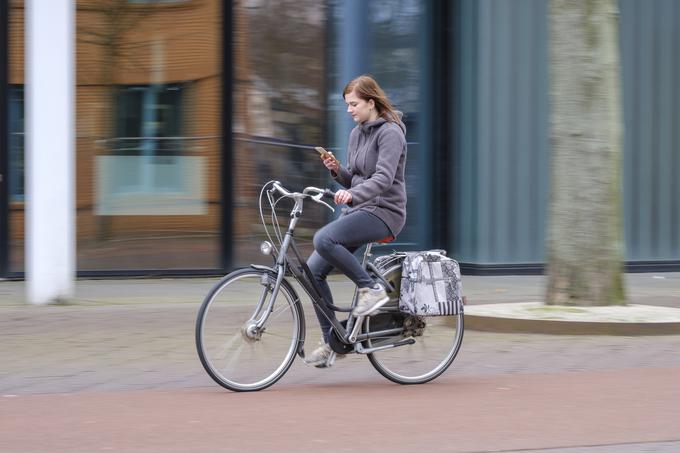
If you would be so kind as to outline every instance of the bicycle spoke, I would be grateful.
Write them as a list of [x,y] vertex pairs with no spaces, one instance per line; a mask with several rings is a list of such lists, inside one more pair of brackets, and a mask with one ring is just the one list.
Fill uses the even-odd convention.
[[[221,359],[225,359],[232,346],[238,341],[239,341],[241,337],[241,333],[236,334],[232,335],[231,339],[224,343],[224,345],[217,351],[215,355],[219,358]],[[221,351],[222,353],[219,352]]]
[[281,329],[274,330],[270,329],[265,329],[263,332],[262,336],[265,337],[269,336],[281,338],[290,339],[290,333],[282,332]]
[[233,368],[233,365],[237,362],[240,357],[242,349],[246,345],[242,342],[237,349],[230,357],[228,360],[227,364],[223,367],[223,372],[226,373],[230,372]]
[[279,308],[273,311],[271,315],[269,317],[274,316],[273,320],[285,313],[285,311],[290,309],[290,307],[284,304]]

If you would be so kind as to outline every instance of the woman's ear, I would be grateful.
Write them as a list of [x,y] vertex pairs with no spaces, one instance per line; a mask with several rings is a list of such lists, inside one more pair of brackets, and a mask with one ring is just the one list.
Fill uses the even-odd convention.
[[374,99],[369,99],[368,104],[369,104],[369,108],[371,109],[375,108],[375,103]]

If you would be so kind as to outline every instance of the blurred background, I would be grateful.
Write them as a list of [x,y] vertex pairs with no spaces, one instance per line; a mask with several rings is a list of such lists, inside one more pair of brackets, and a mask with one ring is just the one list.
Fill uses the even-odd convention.
[[[405,116],[409,151],[407,167],[408,223],[394,246],[402,249],[447,248],[467,273],[538,272],[543,268],[549,183],[549,129],[547,0],[325,0],[76,0],[76,200],[77,270],[79,275],[181,275],[217,273],[252,262],[269,262],[257,252],[263,233],[257,203],[260,187],[273,178],[290,188],[333,185],[312,147],[324,145],[343,160],[351,122],[341,95],[345,83],[361,73],[372,73]],[[625,256],[629,268],[680,270],[680,135],[680,87],[675,82],[680,72],[680,3],[673,0],[620,0],[620,33],[625,131],[623,193]],[[24,274],[24,0],[3,0],[1,28],[6,29],[0,66],[7,75],[2,98],[7,105],[0,152],[9,190],[0,203],[0,278]],[[309,205],[297,236],[308,253],[313,232],[331,218],[329,211]]]

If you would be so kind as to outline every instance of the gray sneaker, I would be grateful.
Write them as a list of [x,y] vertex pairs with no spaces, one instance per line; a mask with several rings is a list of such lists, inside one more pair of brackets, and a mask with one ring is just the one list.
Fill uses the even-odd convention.
[[389,301],[389,297],[386,292],[385,288],[381,284],[377,284],[372,288],[359,288],[358,293],[358,302],[352,313],[356,316],[364,316],[369,315],[384,305]]
[[312,365],[318,368],[324,368],[331,367],[335,361],[338,356],[338,354],[332,350],[329,344],[323,342],[323,340],[319,342],[319,346],[307,356],[305,357],[304,362],[308,365]]

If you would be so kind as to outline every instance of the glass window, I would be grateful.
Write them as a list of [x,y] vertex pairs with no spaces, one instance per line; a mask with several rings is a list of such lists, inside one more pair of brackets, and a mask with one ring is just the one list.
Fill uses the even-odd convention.
[[179,3],[191,1],[192,0],[128,0],[129,3],[136,4],[141,4],[148,5],[152,4],[171,3]]
[[112,155],[148,155],[159,156],[177,155],[182,153],[182,147],[179,139],[182,135],[182,103],[183,85],[172,85],[168,86],[144,86],[120,87],[116,97],[116,137],[111,148]]
[[11,0],[8,6],[8,76],[9,82],[7,111],[8,117],[8,156],[9,166],[7,175],[9,204],[8,208],[9,260],[9,271],[13,273],[19,273],[24,271],[24,226],[25,222],[24,209],[24,82],[24,0]]
[[[280,180],[287,187],[298,190],[310,185],[322,187],[328,184],[327,172],[313,146],[327,146],[325,138],[325,25],[326,11],[324,3],[314,0],[251,0],[234,4],[234,89],[233,171],[234,204],[233,209],[234,228],[235,266],[261,261],[268,263],[272,260],[259,254],[259,240],[264,237],[257,202],[262,185],[272,179]],[[306,254],[311,250],[311,238],[316,229],[325,223],[327,215],[323,208],[309,205],[297,230],[297,241]],[[287,223],[286,204],[282,203],[283,221]]]
[[430,31],[425,26],[426,3],[422,0],[382,0],[369,2],[369,29],[370,56],[368,60],[368,72],[373,75],[390,97],[396,107],[404,113],[403,121],[407,130],[408,152],[406,170],[406,182],[408,198],[407,209],[407,223],[403,231],[399,234],[398,241],[403,244],[400,248],[409,248],[420,249],[429,247],[429,220],[432,214],[428,211],[429,189],[429,156],[422,154],[429,152],[425,142],[428,138],[427,132],[422,126],[427,123],[423,118],[428,112],[426,86],[429,75],[423,66],[426,37]]
[[[77,0],[76,130],[77,138],[77,252],[79,270],[205,269],[221,267],[220,245],[222,201],[221,182],[221,75],[222,2],[218,0],[195,1],[111,2],[107,0]],[[140,7],[139,3],[155,3],[153,8]]]
[[24,197],[24,95],[22,86],[10,86],[9,91],[9,179],[8,177],[10,202],[18,202],[23,201]]
[[[201,179],[203,161],[199,155],[193,155],[191,145],[182,135],[182,96],[185,85],[176,84],[164,86],[149,85],[145,86],[119,87],[116,96],[116,136],[108,141],[108,154],[98,157],[97,213],[101,215],[133,215],[143,209],[145,214],[168,214],[172,208],[176,214],[205,214],[205,207],[200,189],[195,183]],[[140,203],[145,198],[148,202]],[[193,203],[186,202],[193,199]]]
[[400,249],[419,249],[430,246],[429,178],[428,131],[422,126],[427,123],[429,74],[424,66],[428,43],[427,13],[426,2],[422,0],[395,0],[356,2],[334,1],[330,3],[332,23],[328,25],[331,29],[330,56],[328,79],[334,89],[329,95],[329,125],[331,129],[332,147],[337,149],[340,155],[344,155],[348,136],[354,123],[347,118],[346,109],[342,95],[342,89],[349,80],[363,73],[372,75],[389,96],[397,109],[403,112],[403,120],[407,129],[408,151],[406,169],[406,185],[408,197],[406,226],[398,236],[396,244]]

